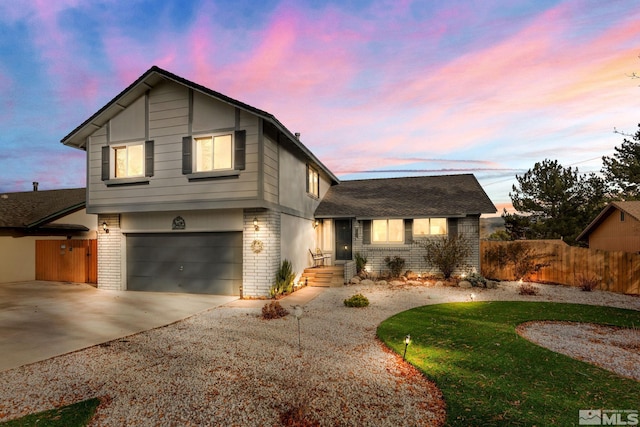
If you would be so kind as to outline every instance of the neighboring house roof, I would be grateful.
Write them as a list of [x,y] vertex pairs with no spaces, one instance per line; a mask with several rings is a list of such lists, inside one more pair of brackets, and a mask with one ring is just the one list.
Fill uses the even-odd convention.
[[617,201],[615,202],[611,202],[606,206],[603,209],[598,215],[580,234],[576,239],[577,241],[589,239],[588,237],[609,215],[617,210],[625,212],[625,215],[628,215],[640,221],[640,201]]
[[498,211],[478,182],[472,174],[413,177],[345,181],[331,187],[315,211],[316,218],[330,218],[345,217],[369,219],[376,218],[456,217],[471,214],[494,213]]
[[338,178],[306,147],[300,142],[298,138],[290,131],[273,115],[198,84],[178,76],[154,65],[134,82],[99,110],[61,140],[63,144],[80,149],[86,150],[86,138],[131,104],[151,88],[166,80],[172,81],[236,107],[249,112],[272,124],[276,129],[286,136],[288,142],[302,152],[311,162],[315,164],[335,183],[339,182]]
[[83,225],[71,224],[53,224],[52,222],[84,208],[86,203],[86,188],[68,189],[5,193],[0,193],[0,230],[27,233],[35,233],[61,231],[88,231],[89,229]]

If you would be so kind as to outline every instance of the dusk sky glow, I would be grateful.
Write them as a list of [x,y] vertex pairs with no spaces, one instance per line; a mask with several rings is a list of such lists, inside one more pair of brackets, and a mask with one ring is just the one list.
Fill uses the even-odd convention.
[[62,145],[61,139],[154,65],[272,114],[292,132],[300,132],[302,142],[342,180],[351,179],[461,173],[474,173],[500,211],[511,202],[508,194],[516,177],[546,158],[559,161],[563,166],[577,166],[581,172],[599,172],[603,155],[611,155],[624,138],[613,130],[634,134],[640,121],[640,80],[631,78],[632,72],[640,73],[640,6],[636,0],[597,0],[373,1],[267,0],[201,1],[105,0],[21,0],[0,2],[0,191],[29,191],[32,181],[40,181],[40,189],[85,187],[85,153]]

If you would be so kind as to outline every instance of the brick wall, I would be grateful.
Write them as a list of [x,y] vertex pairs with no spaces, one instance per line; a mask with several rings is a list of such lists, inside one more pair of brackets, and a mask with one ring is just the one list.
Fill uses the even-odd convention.
[[[121,266],[122,235],[120,227],[120,216],[117,214],[102,214],[98,216],[98,288],[102,289],[119,290],[123,290]],[[103,222],[107,222],[108,234],[103,229]]]
[[[438,271],[432,267],[426,265],[424,258],[425,250],[416,244],[390,245],[383,245],[363,244],[362,230],[363,231],[362,221],[357,221],[354,228],[353,245],[354,258],[356,251],[367,257],[367,271],[377,274],[388,272],[388,268],[384,259],[388,256],[392,257],[397,256],[405,259],[405,265],[403,272],[409,270],[419,274],[426,274],[437,273]],[[458,219],[458,232],[466,237],[469,241],[472,247],[472,252],[467,261],[471,270],[480,271],[480,251],[479,228],[479,217],[467,217]],[[460,270],[453,273],[457,275],[467,271]]]
[[[268,296],[270,288],[273,283],[276,272],[279,267],[281,260],[280,240],[281,228],[280,213],[269,210],[246,209],[244,213],[243,226],[243,282],[241,291],[242,297],[251,297]],[[257,240],[262,242],[262,252],[256,253],[252,247],[252,243]],[[255,231],[253,222],[255,217],[258,221],[259,230]]]

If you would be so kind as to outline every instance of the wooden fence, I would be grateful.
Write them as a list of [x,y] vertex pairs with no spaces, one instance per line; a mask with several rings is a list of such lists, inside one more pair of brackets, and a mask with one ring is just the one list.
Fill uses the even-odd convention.
[[[597,279],[598,284],[596,288],[619,293],[640,295],[640,255],[636,253],[605,251],[569,246],[561,241],[518,241],[533,248],[536,254],[540,255],[538,261],[550,264],[525,279],[537,282],[579,286],[579,278]],[[481,241],[481,266],[482,274],[486,277],[502,280],[516,280],[512,266],[501,268],[487,256],[489,250],[497,246],[504,245],[508,246],[517,242]]]
[[68,239],[70,240],[36,240],[36,280],[53,281],[62,281],[97,284],[97,240]]

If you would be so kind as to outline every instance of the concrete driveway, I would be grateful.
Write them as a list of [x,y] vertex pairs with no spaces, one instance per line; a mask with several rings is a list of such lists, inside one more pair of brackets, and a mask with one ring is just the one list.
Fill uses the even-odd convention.
[[238,297],[210,295],[100,290],[85,284],[34,281],[0,284],[0,371],[39,361],[175,322],[207,309],[225,304],[238,299]]

